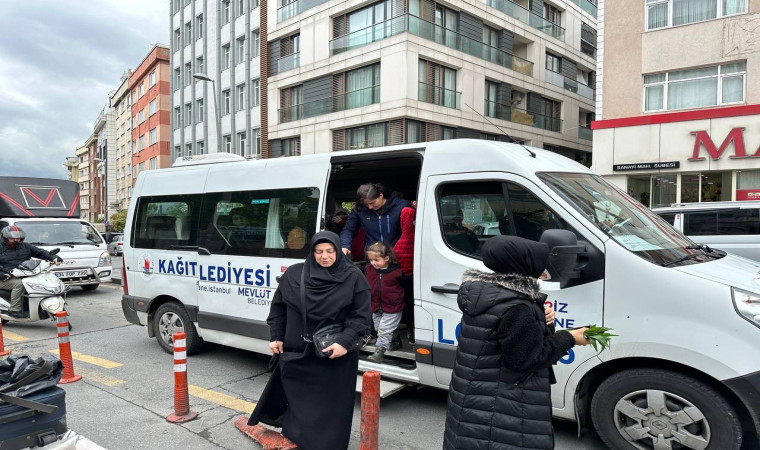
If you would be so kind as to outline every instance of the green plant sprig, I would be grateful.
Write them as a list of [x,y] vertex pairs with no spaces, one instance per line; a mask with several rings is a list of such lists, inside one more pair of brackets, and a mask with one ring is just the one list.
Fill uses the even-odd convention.
[[590,325],[583,335],[585,339],[589,340],[594,349],[598,351],[598,346],[601,346],[602,351],[610,347],[610,339],[618,335],[607,333],[613,329],[605,327],[599,327],[595,325]]

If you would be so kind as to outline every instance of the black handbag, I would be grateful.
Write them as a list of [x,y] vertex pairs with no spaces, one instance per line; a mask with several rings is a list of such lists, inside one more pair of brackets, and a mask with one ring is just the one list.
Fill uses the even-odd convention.
[[[302,334],[304,341],[313,343],[314,348],[316,355],[320,358],[328,358],[333,352],[324,352],[325,349],[337,342],[337,339],[343,334],[344,326],[341,324],[332,324],[324,326],[318,330],[310,337],[306,331],[307,322],[304,275],[305,270],[305,265],[301,275],[300,292],[304,331]],[[369,336],[363,336],[353,342],[346,350],[349,352],[357,351],[365,345]]]

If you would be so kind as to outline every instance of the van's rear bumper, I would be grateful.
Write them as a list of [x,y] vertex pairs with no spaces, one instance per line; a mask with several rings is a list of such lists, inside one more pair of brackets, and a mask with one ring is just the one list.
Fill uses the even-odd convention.
[[122,295],[122,308],[124,316],[130,323],[140,325],[146,325],[141,323],[139,319],[138,312],[147,313],[150,304],[150,300],[145,298],[128,295]]
[[754,422],[756,436],[760,436],[760,371],[747,375],[722,381],[741,401],[749,411],[753,424]]

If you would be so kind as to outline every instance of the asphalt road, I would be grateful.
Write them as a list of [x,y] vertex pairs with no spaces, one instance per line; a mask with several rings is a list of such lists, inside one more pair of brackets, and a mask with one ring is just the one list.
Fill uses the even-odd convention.
[[[256,449],[261,448],[233,426],[235,419],[249,414],[260,395],[269,375],[266,371],[268,356],[220,346],[210,346],[202,353],[187,360],[191,409],[199,413],[198,419],[181,425],[168,423],[164,418],[173,412],[173,385],[172,356],[163,352],[155,341],[148,338],[146,328],[126,323],[121,310],[121,291],[117,284],[105,284],[95,291],[87,293],[76,288],[67,296],[72,325],[71,348],[74,355],[74,371],[84,379],[63,386],[67,393],[68,424],[70,428],[108,449]],[[380,449],[436,449],[441,447],[445,416],[446,393],[438,389],[409,387],[381,401],[380,428]],[[47,321],[28,324],[7,324],[4,328],[6,348],[14,353],[25,353],[35,356],[57,349],[55,324]],[[602,449],[606,448],[591,430],[578,440],[575,424],[555,420],[558,449]],[[351,449],[357,449],[359,440],[359,398],[357,394]]]

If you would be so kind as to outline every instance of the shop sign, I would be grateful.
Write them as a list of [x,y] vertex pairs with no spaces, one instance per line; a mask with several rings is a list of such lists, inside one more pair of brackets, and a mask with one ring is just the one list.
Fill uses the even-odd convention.
[[701,161],[707,159],[700,156],[700,150],[704,148],[712,160],[719,160],[730,144],[733,142],[734,154],[728,157],[734,159],[756,157],[760,157],[760,147],[753,155],[748,155],[746,152],[743,132],[745,127],[738,127],[731,130],[725,138],[719,147],[717,147],[710,136],[707,131],[693,131],[690,134],[695,136],[695,140],[692,157],[688,159],[691,161]]
[[736,189],[736,201],[756,200],[760,200],[760,189]]
[[679,161],[671,161],[669,162],[655,162],[643,163],[621,164],[617,164],[613,165],[613,171],[623,171],[644,170],[667,169],[677,169],[681,166]]

